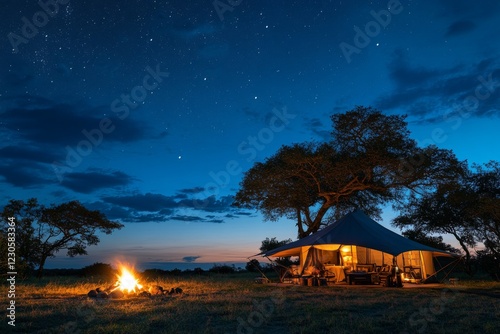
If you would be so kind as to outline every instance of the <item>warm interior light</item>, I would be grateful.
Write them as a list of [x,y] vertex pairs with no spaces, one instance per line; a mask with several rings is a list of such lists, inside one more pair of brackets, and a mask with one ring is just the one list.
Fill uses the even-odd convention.
[[129,293],[134,292],[136,292],[136,288],[138,290],[142,289],[142,285],[138,283],[138,279],[134,277],[134,276],[126,267],[122,266],[121,269],[121,275],[118,275],[118,280],[116,284],[117,288],[121,290],[121,291],[125,291]]
[[341,252],[346,253],[347,253],[351,252],[351,250],[350,246],[345,246],[341,248]]

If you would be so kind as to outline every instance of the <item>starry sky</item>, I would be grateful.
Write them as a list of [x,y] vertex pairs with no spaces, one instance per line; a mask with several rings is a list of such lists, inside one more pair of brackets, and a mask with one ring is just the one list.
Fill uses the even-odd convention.
[[[495,0],[477,1],[456,0],[416,1],[262,1],[234,0],[175,1],[47,0],[37,1],[4,0],[0,17],[0,205],[12,199],[38,198],[41,203],[48,204],[79,200],[88,208],[102,211],[110,219],[123,222],[126,227],[102,238],[99,245],[88,248],[89,256],[70,258],[60,256],[49,260],[47,267],[79,267],[97,262],[132,261],[145,268],[169,264],[199,266],[216,263],[243,263],[256,252],[265,237],[296,238],[294,221],[264,222],[259,213],[230,207],[244,172],[276,151],[282,145],[297,142],[328,140],[331,129],[330,115],[353,109],[357,105],[372,106],[389,115],[406,114],[412,135],[422,146],[432,144],[453,150],[459,158],[476,164],[499,159],[500,46],[497,29],[500,24],[500,2]],[[392,213],[388,207],[382,218],[384,226],[390,227]]]

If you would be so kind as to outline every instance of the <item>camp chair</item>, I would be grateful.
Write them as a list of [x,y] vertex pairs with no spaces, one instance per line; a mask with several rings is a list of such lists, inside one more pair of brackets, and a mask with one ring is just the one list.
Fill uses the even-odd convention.
[[416,283],[420,283],[422,280],[421,268],[420,267],[408,266],[404,266],[403,271],[404,280],[405,282]]
[[327,269],[327,268],[324,264],[321,273],[321,277],[325,278],[328,285],[329,282],[335,283],[337,280],[336,274],[333,272]]
[[301,276],[299,272],[298,267],[297,265],[290,265],[292,266],[286,268],[286,269],[280,277],[280,282],[283,283],[298,283]]
[[380,284],[386,286],[391,286],[392,284],[392,266],[387,265],[383,265],[385,266],[382,266],[378,274],[379,278]]

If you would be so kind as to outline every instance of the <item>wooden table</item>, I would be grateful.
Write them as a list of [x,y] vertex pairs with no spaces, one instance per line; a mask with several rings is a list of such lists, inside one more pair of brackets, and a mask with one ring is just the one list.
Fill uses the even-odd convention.
[[373,284],[375,283],[375,279],[376,273],[374,272],[349,272],[346,274],[347,278],[347,283],[351,285],[353,282],[356,283]]

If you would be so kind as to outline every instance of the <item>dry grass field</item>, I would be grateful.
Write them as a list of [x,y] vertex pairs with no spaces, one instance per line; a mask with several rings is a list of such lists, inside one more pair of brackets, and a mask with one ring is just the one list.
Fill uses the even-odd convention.
[[[189,277],[169,277],[153,281],[142,281],[145,286],[157,284],[165,288],[180,287],[184,293],[149,297],[128,297],[121,299],[96,299],[87,297],[87,292],[99,286],[105,287],[112,283],[82,278],[45,278],[40,281],[18,282],[16,292],[16,327],[8,326],[4,315],[0,332],[29,333],[248,333],[467,333],[498,333],[500,328],[500,283],[460,281],[458,285],[407,285],[403,288],[387,288],[379,286],[359,286],[337,285],[325,287],[314,287],[253,283],[253,275],[245,274],[227,275],[205,275]],[[3,293],[1,299],[2,308],[8,304],[7,296]]]

